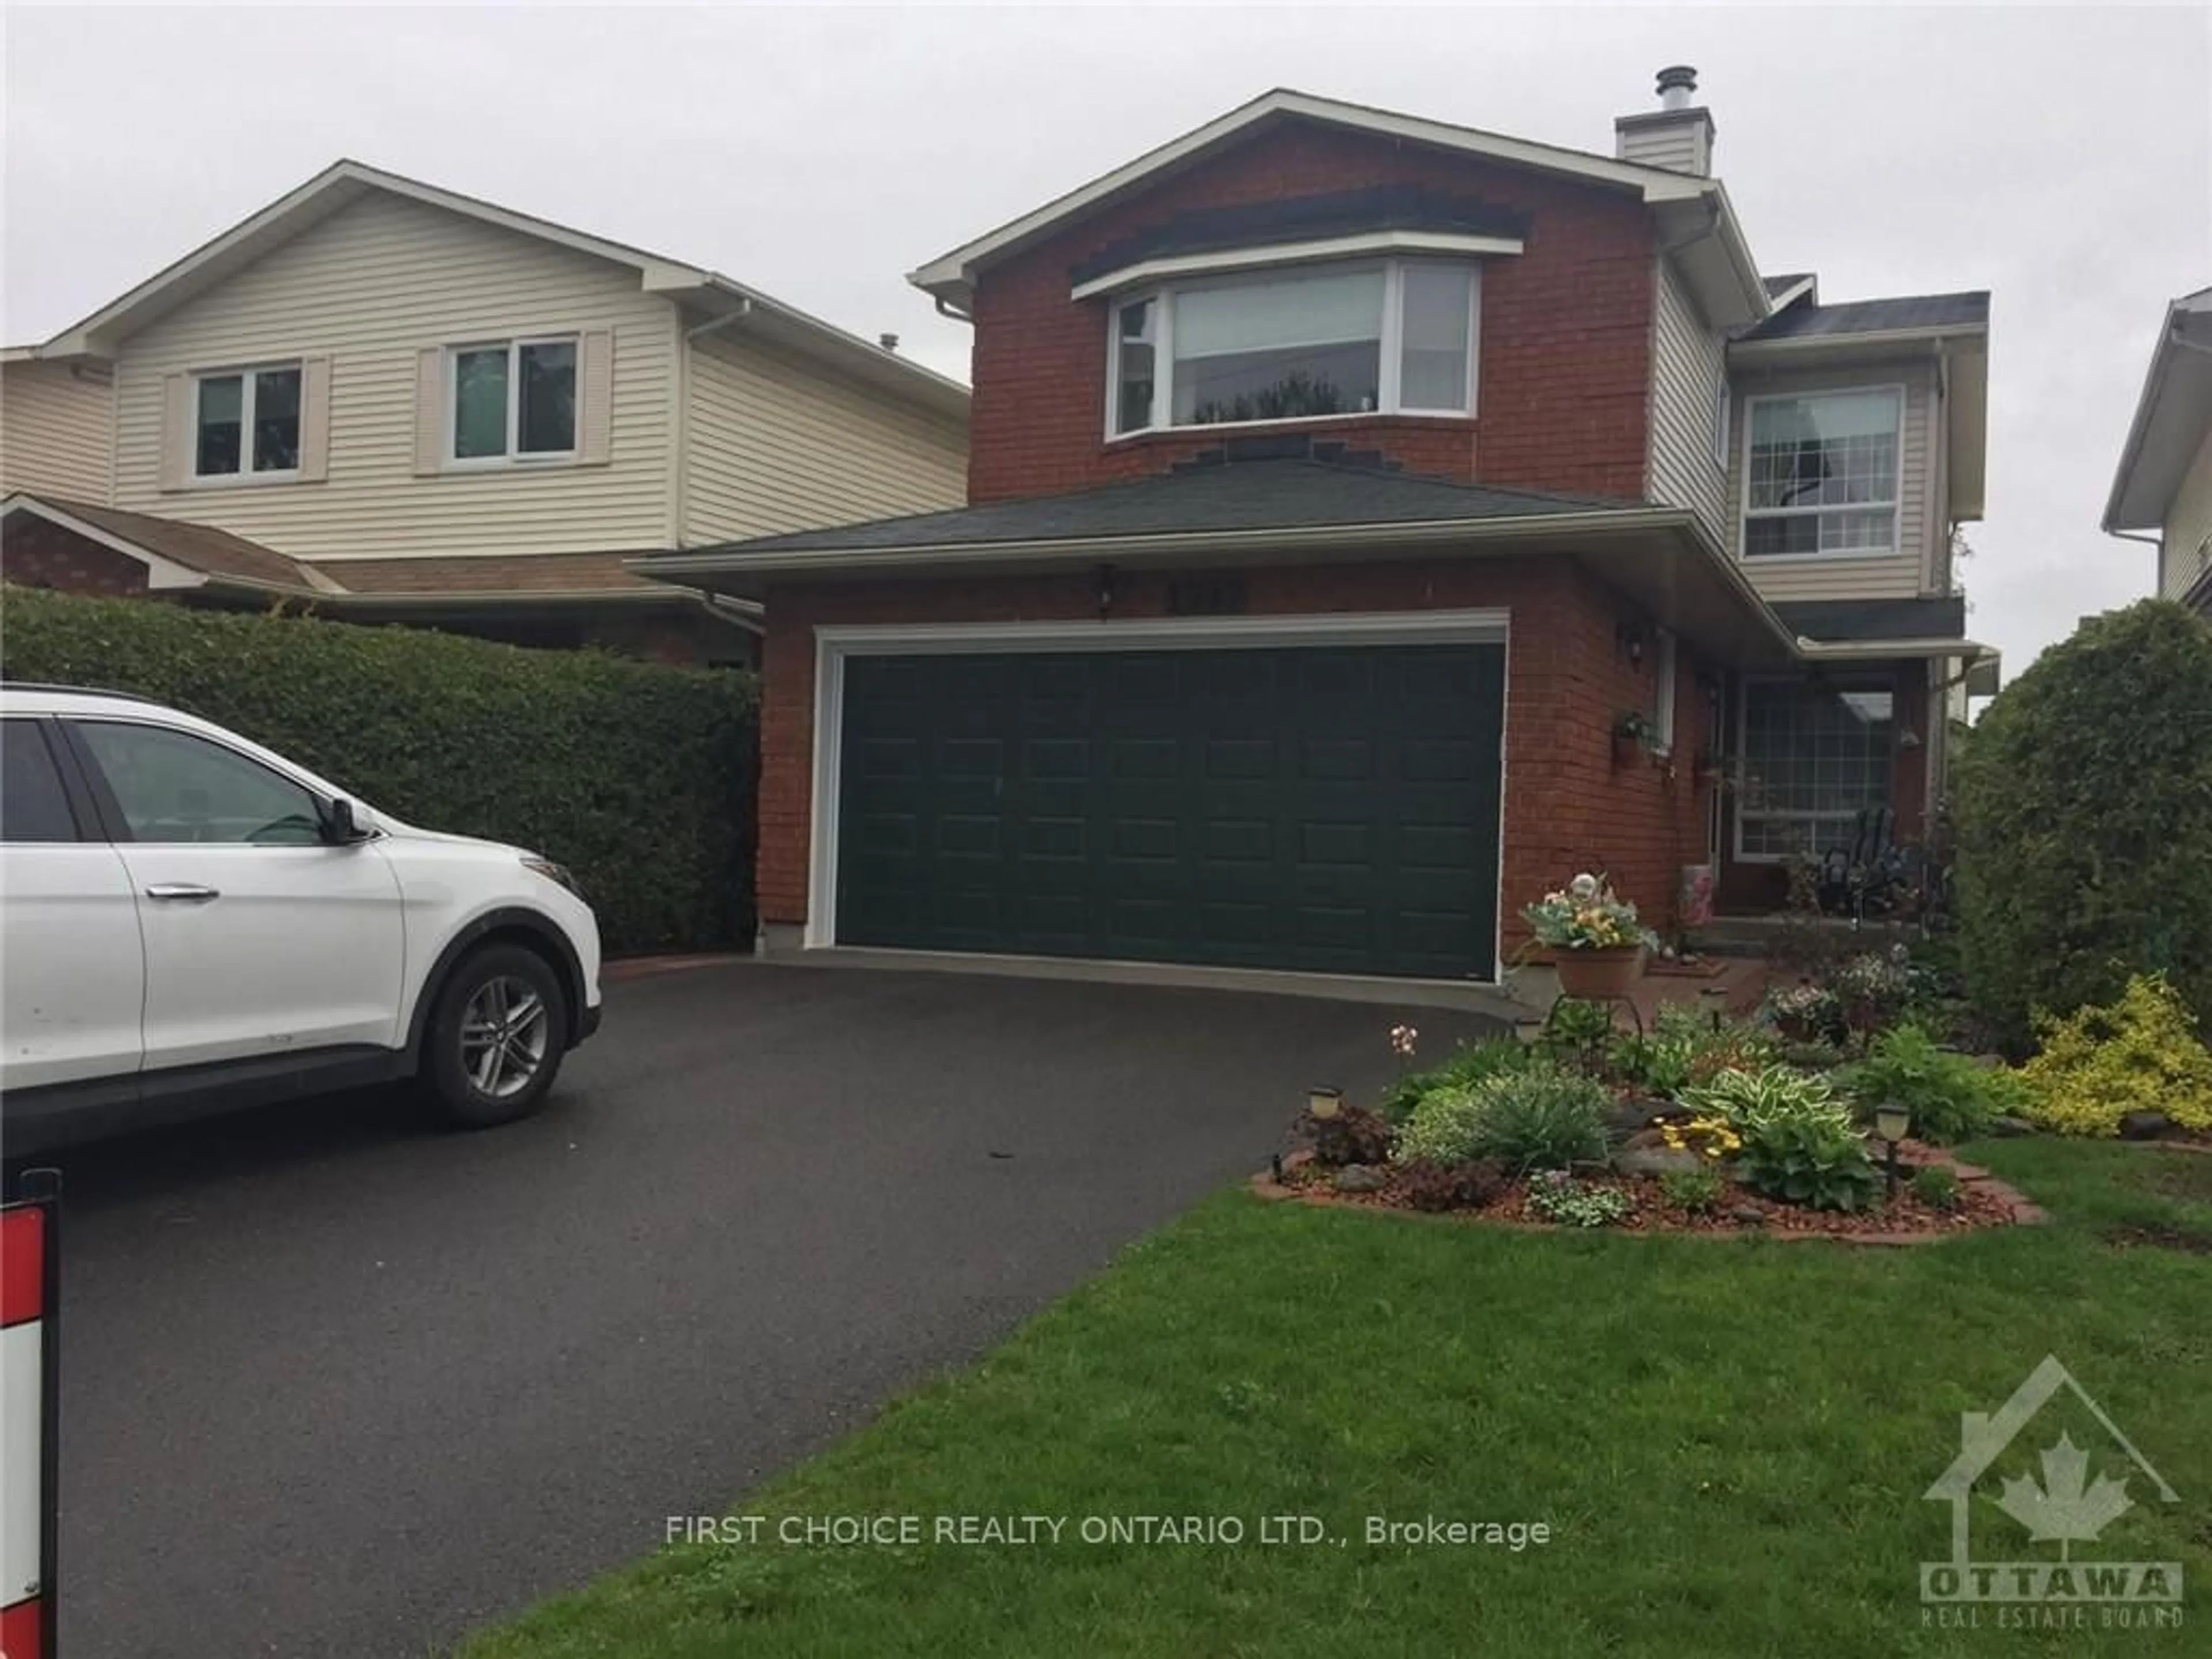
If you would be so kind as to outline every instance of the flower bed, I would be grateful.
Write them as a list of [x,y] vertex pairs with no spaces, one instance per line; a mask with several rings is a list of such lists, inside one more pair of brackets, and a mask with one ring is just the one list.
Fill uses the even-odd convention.
[[[1844,1243],[1882,1245],[1926,1243],[1986,1228],[2041,1222],[2044,1213],[2014,1188],[1938,1150],[1908,1144],[1901,1149],[1901,1165],[1909,1171],[1932,1167],[1948,1167],[1959,1176],[1957,1203],[1940,1208],[1917,1198],[1908,1180],[1895,1199],[1858,1212],[1818,1211],[1768,1199],[1732,1183],[1710,1212],[1686,1212],[1668,1202],[1658,1177],[1606,1173],[1575,1177],[1584,1190],[1620,1192],[1629,1207],[1609,1228],[1632,1233],[1681,1233],[1727,1237],[1831,1238]],[[1338,1190],[1339,1171],[1316,1163],[1310,1152],[1299,1152],[1283,1158],[1280,1181],[1272,1169],[1253,1178],[1252,1191],[1263,1199],[1341,1206],[1400,1214],[1421,1213],[1401,1186],[1389,1182],[1372,1190]],[[1541,1176],[1510,1182],[1496,1200],[1480,1209],[1456,1208],[1442,1212],[1469,1221],[1515,1227],[1577,1230],[1537,1215],[1530,1205],[1531,1187]]]

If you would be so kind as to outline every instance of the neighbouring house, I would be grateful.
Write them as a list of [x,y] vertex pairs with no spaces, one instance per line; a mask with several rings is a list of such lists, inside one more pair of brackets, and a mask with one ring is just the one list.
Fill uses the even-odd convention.
[[53,338],[0,358],[0,574],[17,583],[256,607],[280,599],[349,620],[421,623],[535,645],[599,643],[680,660],[750,661],[759,628],[757,606],[639,576],[629,556],[958,504],[964,490],[969,396],[958,383],[716,272],[556,225],[352,161],[341,161]]
[[2159,549],[2155,592],[2212,619],[2212,287],[2173,301],[2167,308],[2105,512],[2102,526],[2108,534],[2150,542]]
[[[1849,843],[1863,812],[1888,807],[1911,842],[1940,785],[1952,689],[1994,689],[1996,653],[1965,637],[1952,535],[1983,511],[1988,299],[1982,292],[1823,303],[1812,275],[1763,276],[1711,161],[1713,129],[1687,70],[1665,71],[1661,107],[1618,122],[1616,154],[1595,155],[1287,91],[1273,91],[921,267],[911,280],[975,326],[968,506],[645,560],[651,574],[766,605],[758,893],[764,951],[853,946],[1452,979],[1493,979],[1527,938],[1518,907],[1578,871],[1604,869],[1663,927],[1686,866],[1717,866],[1723,904],[1759,910],[1783,900],[1785,855]],[[1612,733],[1631,714],[1650,735],[1622,758]]]

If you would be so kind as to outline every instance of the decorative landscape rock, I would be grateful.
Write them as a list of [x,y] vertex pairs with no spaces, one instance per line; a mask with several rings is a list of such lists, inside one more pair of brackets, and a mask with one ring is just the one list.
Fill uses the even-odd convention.
[[1674,1149],[1661,1144],[1645,1144],[1641,1137],[1613,1155],[1612,1166],[1623,1175],[1656,1176],[1668,1173],[1692,1171],[1703,1167],[1707,1161],[1698,1153],[1686,1149]]
[[2154,1111],[2130,1112],[2122,1117],[2119,1127],[2120,1138],[2127,1139],[2142,1140],[2159,1140],[2176,1132],[2176,1126],[2165,1114]]
[[2007,1115],[1996,1118],[1990,1126],[1990,1133],[1996,1138],[2016,1138],[2034,1135],[2038,1131],[2036,1126],[2028,1121],[2014,1116]]
[[1626,1140],[1650,1128],[1661,1117],[1671,1112],[1679,1113],[1680,1109],[1669,1101],[1660,1099],[1639,1098],[1620,1102],[1607,1111],[1607,1125],[1610,1139]]
[[1388,1176],[1384,1172],[1366,1165],[1349,1165],[1338,1171],[1334,1181],[1334,1188],[1340,1193],[1360,1194],[1380,1192],[1388,1183]]
[[1756,1206],[1743,1205],[1732,1207],[1729,1212],[1731,1219],[1740,1224],[1748,1225],[1761,1225],[1766,1221],[1766,1212]]

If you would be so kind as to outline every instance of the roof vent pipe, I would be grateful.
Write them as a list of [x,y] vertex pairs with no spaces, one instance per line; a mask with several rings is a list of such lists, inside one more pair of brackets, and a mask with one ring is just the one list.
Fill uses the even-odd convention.
[[880,348],[887,352],[896,352],[900,343],[900,336],[895,332],[886,331],[879,334],[878,342]]
[[1678,64],[1664,68],[1657,73],[1656,83],[1662,110],[1683,110],[1691,107],[1697,84],[1697,72],[1693,66]]

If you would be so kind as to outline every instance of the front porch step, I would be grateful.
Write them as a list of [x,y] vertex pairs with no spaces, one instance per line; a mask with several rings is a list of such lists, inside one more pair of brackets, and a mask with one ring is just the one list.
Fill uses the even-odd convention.
[[[1779,913],[1752,915],[1720,915],[1688,934],[1688,947],[1696,952],[1724,957],[1765,956],[1793,927],[1802,927],[1803,919]],[[1918,936],[1913,922],[1884,918],[1869,920],[1855,929],[1850,919],[1822,915],[1814,923],[1823,933],[1862,939],[1869,951],[1881,951]]]

